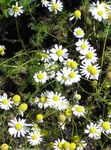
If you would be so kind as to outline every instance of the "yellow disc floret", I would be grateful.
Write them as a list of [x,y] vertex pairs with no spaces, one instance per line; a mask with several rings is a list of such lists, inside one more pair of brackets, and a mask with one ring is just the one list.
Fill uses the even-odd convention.
[[53,10],[57,10],[59,6],[57,5],[59,4],[53,4],[52,7]]
[[43,73],[38,73],[37,76],[38,79],[44,79],[44,77]]
[[56,53],[58,56],[62,56],[63,55],[63,51],[60,49],[59,50],[58,49]]
[[102,125],[103,129],[105,130],[109,130],[110,128],[110,123],[106,121],[107,122],[103,122]]
[[53,95],[53,101],[58,101],[59,100],[59,96],[55,95],[54,97]]
[[28,105],[26,103],[22,103],[19,107],[19,110],[23,112],[24,112],[28,109]]
[[86,54],[86,59],[92,59],[93,55],[93,54],[94,53],[90,52]]
[[82,106],[77,106],[76,109],[77,112],[82,112],[83,110]]
[[90,128],[90,133],[95,133],[96,131],[97,130],[93,127]]
[[43,115],[41,114],[37,114],[36,116],[36,120],[41,122],[43,119]]
[[15,104],[19,103],[21,99],[20,95],[14,95],[12,99],[14,103]]
[[40,101],[41,103],[45,103],[47,99],[47,97],[45,96],[41,96]]
[[32,140],[37,140],[38,138],[38,134],[37,136],[36,134],[32,136]]
[[7,99],[3,99],[2,102],[2,104],[7,105],[9,104],[9,100]]
[[75,12],[74,10],[74,17],[77,19],[81,17],[81,11],[80,10],[76,10]]
[[19,12],[19,7],[18,6],[14,6],[13,9],[14,12]]
[[20,122],[18,122],[15,126],[16,130],[20,131],[23,127],[22,123]]
[[99,10],[98,13],[99,16],[102,16],[103,15],[103,11],[101,10]]
[[87,46],[84,42],[81,46],[81,47],[83,50],[87,48]]
[[70,78],[74,78],[76,76],[75,72],[70,72],[69,76]]
[[4,143],[1,145],[1,150],[8,150],[9,148],[8,144]]

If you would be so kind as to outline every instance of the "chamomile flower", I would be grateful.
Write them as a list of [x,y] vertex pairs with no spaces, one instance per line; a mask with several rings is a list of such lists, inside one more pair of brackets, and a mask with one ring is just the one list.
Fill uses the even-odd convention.
[[80,58],[82,61],[82,63],[93,63],[97,62],[98,58],[97,59],[97,54],[95,52],[96,50],[92,48],[94,47],[89,47],[91,48],[87,51],[85,51],[85,52],[81,54]]
[[43,121],[43,115],[41,114],[37,114],[36,116],[36,120],[38,123],[42,123]]
[[108,18],[108,13],[106,9],[103,4],[99,4],[99,2],[98,0],[96,5],[96,3],[91,4],[89,11],[90,11],[92,15],[96,20],[101,21]]
[[56,93],[58,92],[54,93],[53,91],[50,91],[47,95],[47,99],[48,105],[52,108],[54,108],[58,110],[65,110],[67,106],[68,103],[64,96],[61,96],[61,93]]
[[72,59],[67,59],[67,60],[63,62],[64,66],[68,68],[70,68],[76,70],[77,68],[77,64],[78,66],[77,62]]
[[39,82],[44,83],[48,80],[48,77],[46,72],[38,71],[40,72],[35,73],[34,77],[35,81],[35,82]]
[[82,106],[77,104],[73,106],[72,109],[73,114],[78,117],[82,117],[80,116],[84,117],[85,113],[85,109],[84,106]]
[[2,55],[2,57],[5,53],[5,49],[6,49],[4,45],[0,45],[0,55]]
[[70,15],[70,19],[68,20],[72,21],[75,17],[76,20],[81,19],[81,11],[77,9],[78,10],[76,10],[72,13]]
[[49,2],[48,7],[49,11],[54,12],[56,15],[58,11],[62,11],[63,7],[63,3],[59,0],[51,0],[51,2]]
[[9,134],[15,137],[18,137],[23,136],[23,138],[28,131],[29,131],[28,128],[28,124],[24,123],[26,122],[26,119],[22,119],[18,118],[19,119],[14,118],[13,120],[12,118],[8,124],[9,126],[8,132],[9,130]]
[[19,113],[23,118],[24,112],[28,109],[28,105],[25,103],[23,103],[19,105]]
[[89,50],[90,46],[89,42],[87,41],[89,40],[80,39],[75,43],[76,47],[76,50],[80,53],[82,54],[83,53],[88,50]]
[[12,98],[13,103],[17,106],[18,106],[21,100],[21,99],[20,95],[14,95]]
[[65,60],[63,59],[67,59],[68,55],[67,51],[69,51],[65,48],[62,47],[64,46],[60,45],[60,46],[56,44],[55,43],[55,47],[51,49],[50,48],[50,53],[51,59],[53,59],[55,61],[60,60],[58,61],[62,62]]
[[49,51],[47,50],[48,51],[43,50],[41,61],[45,62],[44,63],[48,62],[49,64],[50,58]]
[[29,136],[27,136],[29,144],[33,146],[38,145],[42,142],[42,135],[39,130],[37,130],[32,132],[31,133],[30,131]]
[[65,123],[66,117],[64,114],[60,114],[58,118],[58,123],[60,126],[63,131],[65,127]]
[[91,122],[90,125],[87,125],[87,129],[85,129],[85,133],[88,134],[89,137],[95,139],[100,139],[101,137],[101,131],[98,125],[95,124]]
[[79,27],[75,28],[73,33],[76,38],[83,38],[85,34],[83,30]]
[[43,6],[47,7],[49,3],[49,1],[45,0],[41,0],[42,6]]
[[77,148],[75,149],[78,150],[84,150],[85,147],[86,149],[87,143],[83,140],[81,140],[78,144]]
[[45,110],[48,106],[47,101],[47,92],[43,92],[45,93],[42,93],[40,97],[36,97],[37,99],[37,101],[36,102],[39,108],[44,108]]
[[75,71],[70,68],[68,68],[64,67],[63,69],[57,72],[56,76],[57,82],[58,80],[61,84],[65,84],[67,87],[67,85],[71,85],[73,83],[78,83],[76,82],[80,81],[80,77],[81,77],[78,73],[78,71]]
[[66,141],[63,139],[61,140],[59,139],[55,141],[54,144],[54,150],[62,150],[63,149],[63,145]]
[[9,145],[5,143],[4,142],[1,146],[1,150],[8,150],[9,149]]
[[89,79],[93,79],[98,80],[100,71],[100,66],[99,68],[98,64],[94,65],[86,63],[86,64],[81,65],[81,70],[80,68],[81,74],[81,75],[85,76],[85,78]]
[[5,92],[2,97],[1,95],[0,98],[0,108],[4,110],[10,110],[8,109],[12,108],[13,101],[12,103],[11,98],[8,98],[7,94]]
[[111,134],[111,122],[107,121],[104,121],[101,119],[100,118],[99,125],[101,129],[101,132],[108,134]]
[[9,8],[9,12],[10,16],[13,16],[14,14],[14,17],[20,16],[23,12],[23,6],[20,6],[19,8],[18,3],[17,1],[15,5],[12,5],[12,8]]

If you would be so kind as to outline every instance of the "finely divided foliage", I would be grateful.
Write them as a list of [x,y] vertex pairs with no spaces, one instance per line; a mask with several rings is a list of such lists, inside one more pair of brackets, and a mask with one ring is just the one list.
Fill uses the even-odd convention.
[[11,150],[22,149],[27,150],[38,149],[57,150],[82,150],[111,149],[110,145],[111,137],[111,92],[111,50],[110,45],[111,41],[110,36],[111,30],[110,26],[111,22],[111,1],[97,1],[92,3],[88,0],[80,1],[44,0],[38,1],[34,0],[22,1],[24,0],[16,1],[13,0],[4,2],[0,1],[1,11],[0,20],[1,18],[0,63],[0,123],[1,134],[0,137],[0,150]]

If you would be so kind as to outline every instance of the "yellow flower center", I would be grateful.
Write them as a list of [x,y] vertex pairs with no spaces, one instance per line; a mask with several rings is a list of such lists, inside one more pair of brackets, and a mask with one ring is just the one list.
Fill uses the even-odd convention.
[[70,146],[70,150],[75,150],[76,148],[76,144],[75,143],[71,143]]
[[19,12],[19,7],[18,6],[14,6],[13,9],[14,12]]
[[3,99],[2,102],[2,104],[7,105],[9,104],[9,100],[7,99]]
[[51,66],[50,68],[51,70],[55,70],[56,68],[56,66]]
[[65,112],[65,115],[68,117],[72,115],[72,111],[69,107]]
[[57,50],[56,54],[59,56],[62,56],[63,55],[63,51],[60,49],[61,50]]
[[52,8],[53,10],[57,10],[59,6],[57,5],[59,4],[53,4]]
[[74,17],[78,19],[79,18],[81,17],[81,11],[80,10],[76,10],[75,12],[74,10]]
[[38,128],[38,124],[34,124],[33,128],[37,129]]
[[90,52],[86,54],[86,59],[91,59],[93,57],[93,53],[91,52]]
[[36,114],[36,118],[38,121],[42,121],[43,119],[43,115],[42,114],[38,114],[37,116]]
[[71,77],[69,78],[74,78],[76,76],[75,72],[70,72],[69,76]]
[[1,145],[1,150],[8,150],[9,148],[9,146],[5,143]]
[[53,95],[53,101],[58,101],[59,100],[59,96],[55,95],[54,97]]
[[82,112],[83,110],[82,106],[79,106],[75,109],[79,112]]
[[14,95],[12,99],[15,104],[16,104],[20,102],[21,98],[19,95]]
[[43,95],[40,99],[40,101],[41,103],[45,103],[47,98],[44,96]]
[[103,121],[102,126],[104,129],[105,130],[109,130],[110,129],[110,125],[109,122],[104,122]]
[[38,79],[44,79],[44,77],[43,73],[39,73],[37,76]]
[[3,52],[4,50],[4,48],[2,46],[0,49],[0,52]]
[[87,70],[91,75],[96,75],[97,73],[97,69],[93,66],[89,66],[88,65]]
[[83,30],[79,29],[76,31],[77,35],[82,35],[82,31]]
[[102,16],[103,15],[103,11],[101,10],[99,10],[98,13],[99,16]]
[[26,103],[24,103],[20,105],[19,108],[20,111],[25,112],[27,110],[28,106]]
[[32,138],[32,140],[37,140],[38,138],[38,136],[37,135],[33,135]]
[[61,142],[58,143],[58,148],[62,149],[63,143]]
[[91,128],[90,129],[90,133],[95,133],[96,129],[93,127]]
[[83,50],[87,48],[87,46],[84,42],[81,46],[81,47]]
[[15,126],[16,130],[20,131],[23,127],[22,123],[19,122],[19,124],[18,122]]

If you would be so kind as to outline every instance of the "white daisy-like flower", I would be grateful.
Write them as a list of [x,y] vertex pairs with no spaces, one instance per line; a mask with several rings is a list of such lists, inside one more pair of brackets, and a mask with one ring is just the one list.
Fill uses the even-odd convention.
[[[56,93],[58,92],[54,93],[53,91],[49,91],[51,92],[47,93],[47,100],[48,106],[52,107],[50,108],[54,108],[58,110],[64,109],[62,110],[66,109],[67,101],[64,96],[61,96],[61,93]],[[60,107],[61,104],[63,105],[61,106]],[[63,102],[63,104],[61,103]]]
[[49,3],[49,1],[45,0],[41,0],[42,6],[43,6],[47,7]]
[[84,54],[85,51],[89,50],[90,46],[89,42],[87,41],[89,40],[79,39],[78,42],[75,43],[76,47],[76,49],[79,53]]
[[78,143],[78,145],[76,149],[77,150],[84,150],[84,147],[85,149],[87,145],[86,141],[82,140]]
[[62,11],[63,7],[63,3],[59,0],[51,0],[51,2],[49,2],[48,7],[49,11],[51,11],[52,12],[53,11],[56,15],[58,11]]
[[40,144],[42,141],[42,135],[39,130],[37,130],[28,134],[30,135],[28,136],[27,136],[29,144],[33,146]]
[[23,12],[23,6],[20,6],[19,8],[18,3],[17,1],[15,5],[12,5],[12,8],[9,8],[9,12],[10,16],[13,16],[14,14],[14,17],[20,16]]
[[69,51],[67,49],[62,47],[62,45],[58,46],[60,45],[55,44],[55,47],[51,49],[50,50],[50,54],[51,58],[55,61],[60,60],[58,61],[62,62],[65,60],[63,59],[67,59],[68,55],[67,51]]
[[67,141],[63,139],[61,140],[59,139],[54,142],[54,147],[53,145],[54,149],[55,150],[62,150],[63,148],[63,144]]
[[43,92],[45,93],[42,93],[40,97],[36,97],[37,101],[36,102],[39,108],[44,108],[45,110],[48,106],[47,101],[47,92]]
[[77,64],[78,66],[77,62],[72,59],[67,59],[67,60],[63,62],[64,66],[68,68],[70,68],[74,70],[78,69],[77,68]]
[[85,107],[77,104],[72,107],[72,111],[75,116],[80,117],[82,116],[83,118],[85,115]]
[[58,80],[61,84],[65,84],[67,86],[72,85],[70,84],[77,83],[79,80],[80,82],[80,77],[81,77],[78,73],[78,71],[75,71],[70,68],[68,68],[64,67],[63,69],[57,72],[56,76],[57,82]]
[[50,60],[49,50],[46,51],[44,50],[43,49],[41,61],[45,62],[44,63],[48,62],[49,64]]
[[99,64],[93,65],[90,63],[89,64],[87,63],[80,66],[81,67],[80,72],[81,70],[81,75],[85,76],[85,78],[89,79],[93,79],[98,80],[100,71],[100,67],[97,65]]
[[0,45],[0,55],[2,55],[2,57],[5,53],[5,49],[6,49],[4,45]]
[[71,12],[69,20],[72,21],[75,17],[76,20],[81,19],[81,11],[77,9],[78,10],[75,10],[72,14]]
[[104,121],[101,119],[100,118],[99,125],[101,129],[101,131],[102,133],[111,134],[111,122],[107,121]]
[[99,1],[96,2],[98,3],[92,3],[89,10],[94,18],[99,21],[101,21],[105,19],[108,19],[108,13],[106,9],[107,8],[103,6],[105,5],[99,3]]
[[85,129],[85,133],[88,134],[89,137],[95,139],[100,139],[101,137],[101,131],[99,126],[91,122],[90,125],[87,125],[87,129]]
[[92,47],[91,46],[89,50],[84,52],[84,53],[81,54],[80,58],[82,61],[82,63],[96,63],[98,59],[97,56],[98,55],[94,52],[97,51]]
[[34,76],[35,82],[39,82],[44,83],[48,80],[48,77],[46,72],[38,71],[40,72],[35,73]]
[[14,118],[13,120],[12,118],[8,124],[9,126],[8,132],[9,130],[9,134],[15,137],[18,137],[23,136],[23,138],[28,131],[29,131],[28,127],[29,125],[25,123],[26,121],[26,119],[22,119],[18,118],[19,119]]
[[83,30],[81,29],[83,28],[78,27],[76,28],[75,28],[73,33],[76,38],[83,38],[85,34]]
[[12,108],[13,100],[12,102],[10,97],[9,99],[6,93],[4,93],[3,96],[0,96],[0,108],[4,110],[10,110],[8,109]]

